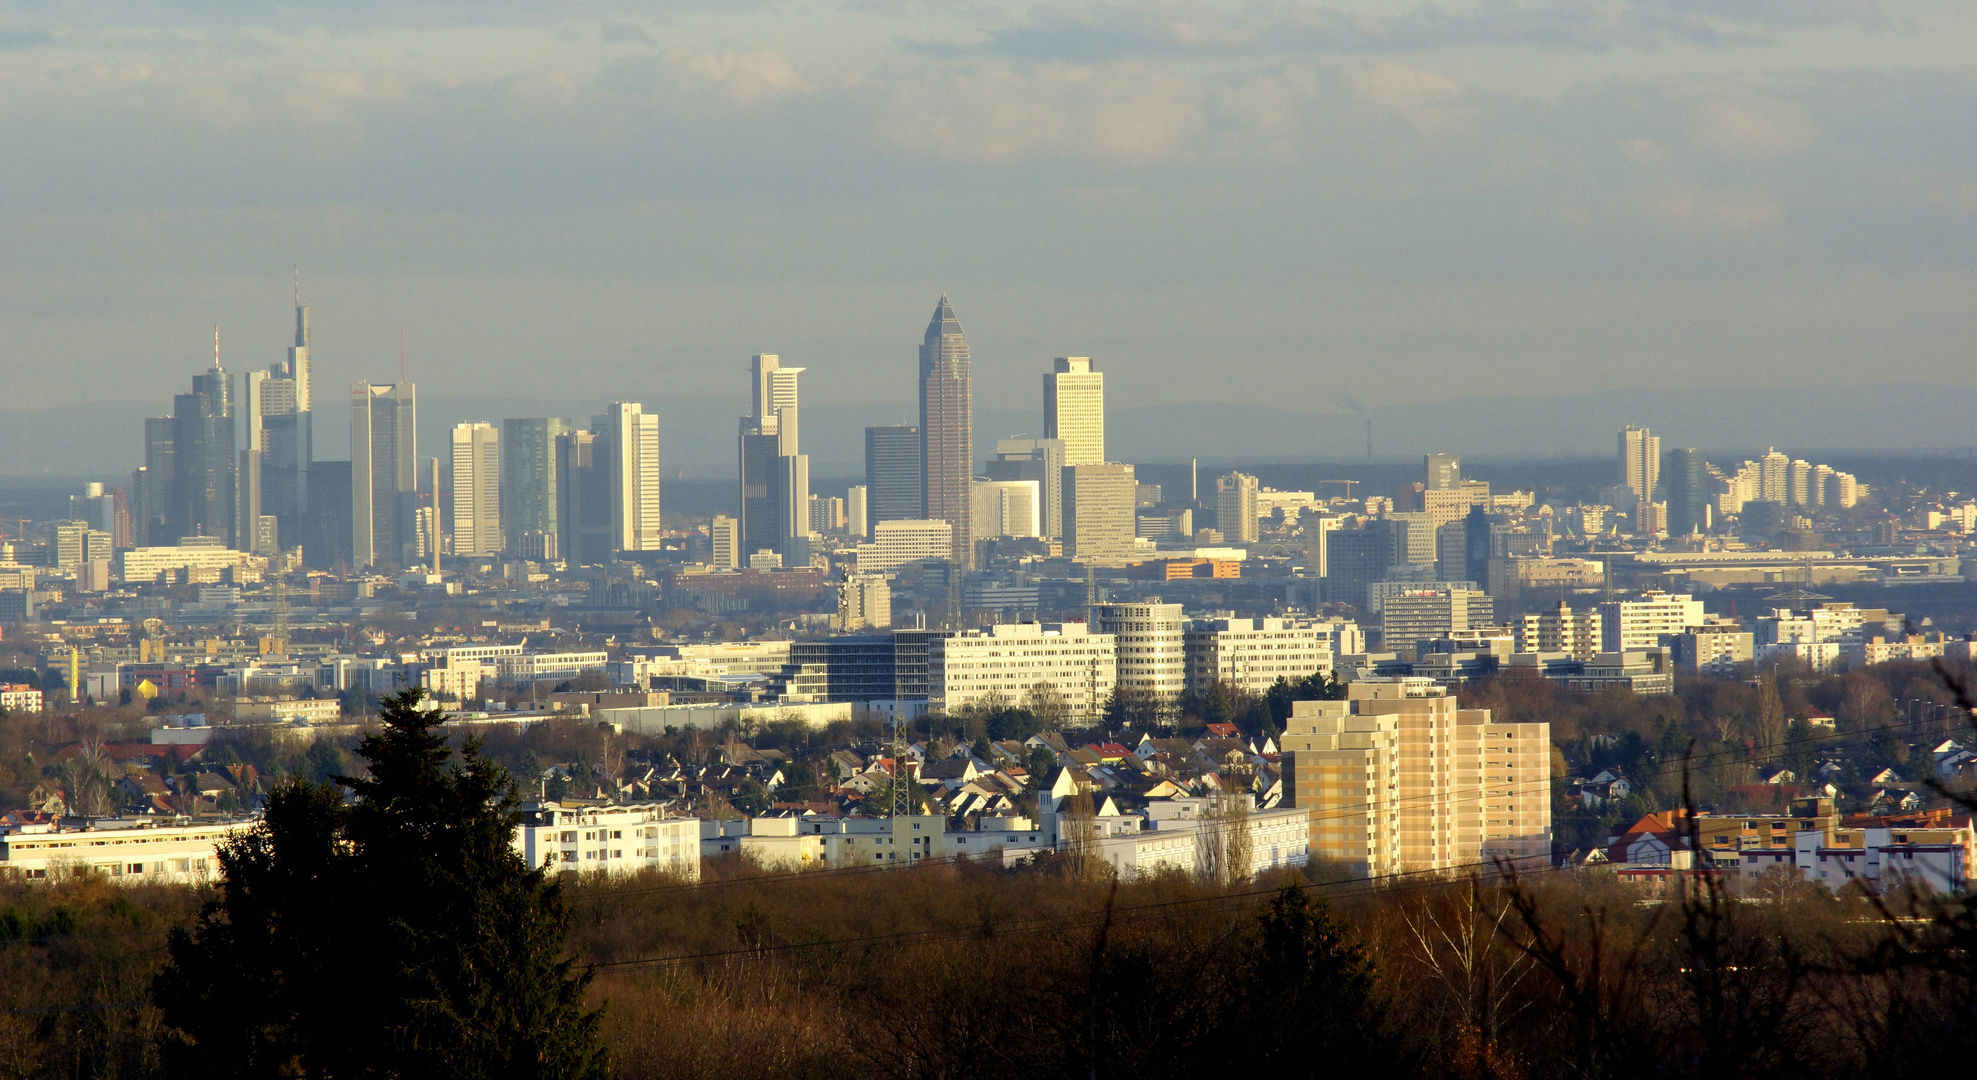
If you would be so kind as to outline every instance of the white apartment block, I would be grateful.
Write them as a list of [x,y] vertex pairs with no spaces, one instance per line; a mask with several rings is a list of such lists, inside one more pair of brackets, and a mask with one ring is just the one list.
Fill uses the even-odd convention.
[[946,520],[902,519],[878,522],[873,526],[871,542],[858,545],[856,562],[859,573],[887,573],[905,564],[928,559],[949,559],[952,553],[952,526]]
[[609,653],[601,651],[587,652],[543,653],[500,657],[496,659],[496,677],[504,681],[527,682],[544,679],[570,679],[589,671],[603,671],[609,663]]
[[997,698],[1017,705],[1032,688],[1044,686],[1056,689],[1073,717],[1091,717],[1103,708],[1118,679],[1115,636],[1093,632],[1083,623],[1049,624],[1020,622],[933,638],[928,643],[929,704],[950,713]]
[[[1260,695],[1280,678],[1295,682],[1314,673],[1329,672],[1333,666],[1334,633],[1344,630],[1342,625],[1281,618],[1196,620],[1188,624],[1185,636],[1188,688],[1199,693],[1218,681]],[[1359,647],[1350,651],[1363,651],[1363,635],[1357,635]]]
[[590,806],[546,802],[524,806],[514,842],[527,865],[553,872],[598,873],[619,876],[649,870],[667,873],[690,881],[699,879],[701,855],[701,823],[696,819],[667,817],[663,807],[657,803]]
[[1091,616],[1096,631],[1114,636],[1117,661],[1117,685],[1121,691],[1150,696],[1160,702],[1172,701],[1187,688],[1188,659],[1186,641],[1188,623],[1182,605],[1156,602],[1146,603],[1108,604],[1094,606]]
[[132,548],[117,555],[118,576],[125,583],[136,584],[158,583],[162,577],[169,583],[179,582],[218,581],[224,572],[240,570],[251,565],[259,565],[262,561],[247,553],[226,548],[217,538],[190,538],[200,542],[176,546]]
[[1513,626],[1516,651],[1522,653],[1565,653],[1581,661],[1590,660],[1602,650],[1602,634],[1600,613],[1593,609],[1574,609],[1562,601],[1555,611],[1522,614]]
[[5,686],[0,686],[0,709],[10,713],[17,712],[40,713],[43,709],[43,691],[31,688],[26,684],[10,684]]
[[1603,603],[1599,608],[1601,620],[1601,651],[1608,652],[1649,649],[1661,645],[1664,637],[1678,636],[1707,622],[1703,602],[1688,595],[1648,592],[1636,599]]
[[235,831],[251,828],[256,822],[245,820],[220,823],[184,824],[143,820],[98,820],[82,830],[39,825],[17,826],[0,835],[0,869],[7,877],[36,882],[100,874],[120,884],[158,883],[195,884],[211,881],[218,876],[217,845]]

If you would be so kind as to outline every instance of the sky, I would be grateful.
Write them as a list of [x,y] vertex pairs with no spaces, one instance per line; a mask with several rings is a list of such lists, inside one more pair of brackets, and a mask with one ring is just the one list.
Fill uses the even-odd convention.
[[1964,0],[1167,0],[1004,4],[910,0],[465,3],[454,0],[15,0],[0,14],[0,412],[171,395],[208,362],[215,322],[228,368],[265,367],[287,345],[293,268],[315,313],[318,399],[399,373],[399,334],[424,397],[732,397],[741,412],[747,355],[767,350],[806,367],[805,400],[840,405],[911,401],[915,348],[939,294],[949,293],[973,346],[980,404],[1035,409],[1051,356],[1093,355],[1119,407],[1207,401],[1332,414],[1480,395],[1558,396],[1618,388],[1797,387],[1916,381],[1971,388],[1977,324],[1977,5]]

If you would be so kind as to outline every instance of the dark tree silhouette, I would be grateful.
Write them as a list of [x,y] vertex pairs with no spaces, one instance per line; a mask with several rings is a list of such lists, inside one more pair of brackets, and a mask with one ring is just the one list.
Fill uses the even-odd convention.
[[298,780],[275,791],[264,823],[223,848],[221,890],[189,931],[176,931],[153,991],[168,1030],[166,1056],[174,1074],[225,1077],[276,1076],[593,1078],[606,1074],[597,1013],[583,1009],[589,976],[564,955],[567,916],[558,886],[524,864],[512,845],[517,816],[507,772],[484,758],[472,740],[455,756],[438,728],[439,716],[419,709],[420,692],[412,689],[382,702],[383,728],[357,747],[370,775],[335,779],[355,797],[348,806],[335,787]]

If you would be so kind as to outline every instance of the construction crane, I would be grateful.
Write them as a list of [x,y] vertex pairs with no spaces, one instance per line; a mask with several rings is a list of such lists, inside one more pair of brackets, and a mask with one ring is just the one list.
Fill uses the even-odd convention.
[[1362,484],[1365,482],[1356,480],[1344,479],[1319,480],[1318,485],[1333,484],[1340,484],[1345,485],[1345,498],[1349,501],[1352,497],[1352,486],[1356,484]]

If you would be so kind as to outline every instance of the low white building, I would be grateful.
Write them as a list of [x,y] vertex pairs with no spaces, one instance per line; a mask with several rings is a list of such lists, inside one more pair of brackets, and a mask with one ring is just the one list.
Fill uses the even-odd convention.
[[1883,892],[1905,885],[1936,894],[1963,895],[1969,888],[1974,838],[1970,827],[1844,827],[1832,829],[1809,829],[1793,833],[1793,847],[1747,848],[1739,852],[1742,883],[1748,888],[1774,868],[1787,870],[1836,892],[1854,883]]
[[661,804],[585,805],[544,802],[524,805],[515,843],[528,865],[551,871],[627,875],[646,870],[665,872],[689,881],[699,880],[701,852],[699,820],[668,817]]
[[251,828],[258,822],[247,819],[225,822],[184,823],[143,819],[99,819],[82,828],[64,828],[54,824],[10,826],[0,837],[0,874],[13,879],[41,882],[98,873],[120,884],[161,883],[198,884],[218,877],[217,845],[234,832]]
[[1054,687],[1073,718],[1096,715],[1113,691],[1117,676],[1115,635],[1091,632],[1084,623],[1016,623],[932,638],[928,643],[928,698],[935,706],[953,712],[995,697],[1016,705],[1035,687]]
[[1335,626],[1308,621],[1278,618],[1192,620],[1185,632],[1188,689],[1201,693],[1218,681],[1255,693],[1264,693],[1279,677],[1295,682],[1312,674],[1331,672],[1333,661],[1331,643]]

